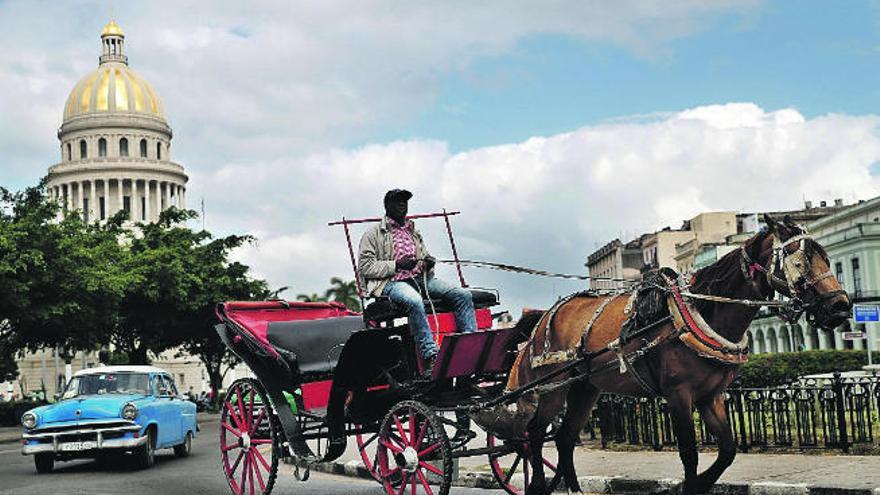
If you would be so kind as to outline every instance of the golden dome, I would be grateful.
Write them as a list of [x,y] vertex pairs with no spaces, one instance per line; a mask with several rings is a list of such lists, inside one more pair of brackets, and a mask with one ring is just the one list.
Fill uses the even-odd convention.
[[82,78],[75,86],[68,97],[64,112],[64,120],[85,114],[128,113],[139,113],[165,119],[164,109],[157,94],[149,83],[123,63],[108,63],[99,65],[98,69]]
[[111,20],[103,29],[101,33],[101,37],[110,35],[121,36],[125,36],[121,28],[115,21]]

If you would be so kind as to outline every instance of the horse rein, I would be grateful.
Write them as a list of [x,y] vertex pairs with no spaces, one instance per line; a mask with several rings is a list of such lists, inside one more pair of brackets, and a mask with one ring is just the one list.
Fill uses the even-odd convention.
[[[744,245],[740,247],[741,258],[740,267],[744,278],[752,282],[760,294],[756,272],[763,273],[770,289],[784,294],[788,293],[789,301],[757,300],[737,299],[704,294],[695,294],[688,291],[682,291],[682,295],[691,298],[721,303],[738,304],[753,307],[776,307],[782,309],[784,318],[792,322],[809,308],[841,294],[846,294],[843,290],[832,291],[816,297],[806,305],[803,296],[819,282],[834,275],[830,268],[817,276],[811,276],[808,267],[806,251],[806,240],[813,238],[801,227],[802,233],[783,241],[774,233],[770,233],[773,243],[769,266],[766,267],[750,257]],[[786,247],[798,243],[797,249],[792,252],[786,252]],[[776,271],[782,271],[784,279],[776,275]]]

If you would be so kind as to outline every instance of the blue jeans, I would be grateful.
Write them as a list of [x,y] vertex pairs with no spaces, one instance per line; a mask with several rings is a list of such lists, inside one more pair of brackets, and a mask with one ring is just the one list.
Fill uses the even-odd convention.
[[[428,323],[424,300],[418,291],[405,281],[391,281],[385,287],[382,294],[390,298],[393,302],[406,308],[408,312],[408,319],[410,330],[420,354],[424,358],[432,357],[438,352],[438,348],[434,340]],[[466,333],[477,331],[473,301],[470,292],[440,279],[429,277],[427,283],[427,291],[430,296],[435,298],[439,297],[453,306],[457,330]],[[424,278],[417,278],[417,283],[421,286],[424,282]]]

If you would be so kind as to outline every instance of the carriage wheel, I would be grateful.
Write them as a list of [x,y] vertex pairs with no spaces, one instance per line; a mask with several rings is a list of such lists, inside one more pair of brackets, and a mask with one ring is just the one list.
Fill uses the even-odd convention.
[[416,401],[404,401],[395,405],[386,416],[380,428],[378,436],[377,469],[380,481],[388,495],[418,494],[429,495],[447,495],[450,490],[453,466],[452,454],[448,438],[443,425],[437,416],[425,405]]
[[[375,432],[359,433],[356,436],[356,440],[360,457],[365,468],[375,480],[382,482],[378,472],[378,439],[379,431]],[[358,429],[364,426],[359,424]]]
[[[503,454],[499,453],[488,454],[492,475],[503,490],[512,495],[524,495],[532,479],[532,469],[529,461],[531,450],[527,441],[504,441],[487,432],[487,447],[492,448],[510,445],[514,450]],[[561,473],[558,473],[555,454],[556,448],[543,450],[543,460],[545,475],[548,485],[547,493],[551,493],[559,485]]]
[[259,382],[249,378],[236,380],[230,387],[222,406],[220,421],[220,450],[222,466],[230,487],[235,495],[267,495],[271,492],[277,475],[279,459],[276,450],[273,446],[281,443],[279,427],[268,398]]

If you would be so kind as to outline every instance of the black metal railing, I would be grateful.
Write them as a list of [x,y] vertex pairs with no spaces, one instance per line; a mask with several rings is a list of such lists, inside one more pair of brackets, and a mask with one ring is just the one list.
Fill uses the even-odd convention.
[[[763,388],[748,388],[732,386],[726,391],[726,408],[729,421],[740,451],[746,452],[752,449],[831,449],[849,452],[853,446],[878,447],[876,441],[880,436],[880,422],[877,417],[880,406],[880,377],[843,377],[836,372],[831,378],[804,380],[784,386]],[[659,450],[677,444],[666,402],[662,399],[640,399],[604,394],[599,401],[587,430],[592,438],[600,437],[603,448],[613,443],[641,445]],[[695,413],[695,426],[698,440],[703,445],[714,445],[716,441]]]

